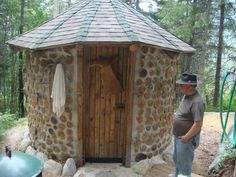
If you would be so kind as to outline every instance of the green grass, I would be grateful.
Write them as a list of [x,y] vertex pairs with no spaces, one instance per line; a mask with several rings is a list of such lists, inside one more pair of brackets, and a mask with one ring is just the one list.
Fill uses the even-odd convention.
[[1,135],[8,129],[14,126],[15,125],[16,125],[17,120],[18,120],[16,115],[14,114],[10,114],[8,113],[4,114],[0,113],[0,135]]
[[12,114],[4,114],[0,113],[0,144],[1,148],[3,146],[3,142],[2,142],[4,138],[4,134],[6,131],[7,130],[15,125],[16,125],[17,118],[16,115]]

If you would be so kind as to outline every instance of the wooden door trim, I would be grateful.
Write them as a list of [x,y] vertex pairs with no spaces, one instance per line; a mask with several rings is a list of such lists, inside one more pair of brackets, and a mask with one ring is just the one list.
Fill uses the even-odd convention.
[[130,167],[131,163],[131,151],[132,133],[132,125],[133,105],[134,87],[134,82],[135,76],[134,78],[135,70],[135,58],[137,47],[138,49],[137,45],[130,45],[129,50],[129,58],[127,58],[127,63],[128,69],[127,78],[126,97],[126,98],[125,117],[127,118],[126,121],[126,127],[125,146],[125,155],[123,163],[126,167]]
[[77,95],[77,112],[78,122],[77,126],[78,132],[77,131],[78,140],[78,144],[77,155],[78,153],[77,160],[78,166],[82,166],[84,163],[84,150],[83,145],[84,141],[83,132],[84,123],[83,118],[85,114],[84,113],[85,108],[84,107],[85,103],[84,99],[85,99],[83,92],[84,94],[84,75],[83,71],[84,63],[84,48],[82,45],[78,45],[76,46],[77,54]]

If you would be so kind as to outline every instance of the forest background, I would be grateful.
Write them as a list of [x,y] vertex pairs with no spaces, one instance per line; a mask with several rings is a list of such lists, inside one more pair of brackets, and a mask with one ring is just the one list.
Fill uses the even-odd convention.
[[[227,72],[233,71],[236,67],[236,0],[123,0],[128,4],[142,13],[156,21],[159,25],[195,48],[196,52],[193,56],[187,55],[180,56],[178,75],[184,71],[188,70],[197,74],[202,83],[198,88],[204,97],[207,111],[219,111],[219,100],[222,81]],[[5,115],[13,114],[18,118],[27,116],[26,108],[27,102],[24,92],[24,56],[21,52],[13,53],[7,45],[6,41],[32,29],[62,13],[76,3],[80,3],[80,0],[0,0],[0,119]],[[236,76],[231,76],[226,83],[223,106],[227,110],[231,86],[235,82]],[[232,108],[236,107],[236,97],[233,98]],[[176,104],[182,95],[176,93]]]

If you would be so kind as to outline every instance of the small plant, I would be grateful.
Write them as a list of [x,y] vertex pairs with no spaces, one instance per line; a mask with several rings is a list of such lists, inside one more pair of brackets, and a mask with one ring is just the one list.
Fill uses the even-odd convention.
[[220,156],[220,160],[218,164],[217,163],[213,170],[213,172],[218,172],[223,169],[226,165],[232,161],[235,161],[236,159],[236,149],[234,148],[232,148],[232,147],[227,141],[225,145],[225,149],[224,154],[223,152]]

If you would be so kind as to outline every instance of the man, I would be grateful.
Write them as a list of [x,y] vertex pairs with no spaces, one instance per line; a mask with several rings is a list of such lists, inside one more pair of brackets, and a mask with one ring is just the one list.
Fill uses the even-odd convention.
[[189,177],[191,176],[192,164],[194,156],[194,150],[198,147],[200,138],[200,133],[203,122],[204,110],[204,104],[201,96],[196,89],[197,84],[199,83],[197,80],[197,76],[188,72],[182,73],[182,78],[176,82],[180,86],[180,90],[184,95],[177,111],[174,118],[173,128],[174,140],[174,150],[173,159],[175,163],[176,169],[175,177],[181,176],[185,176]]

